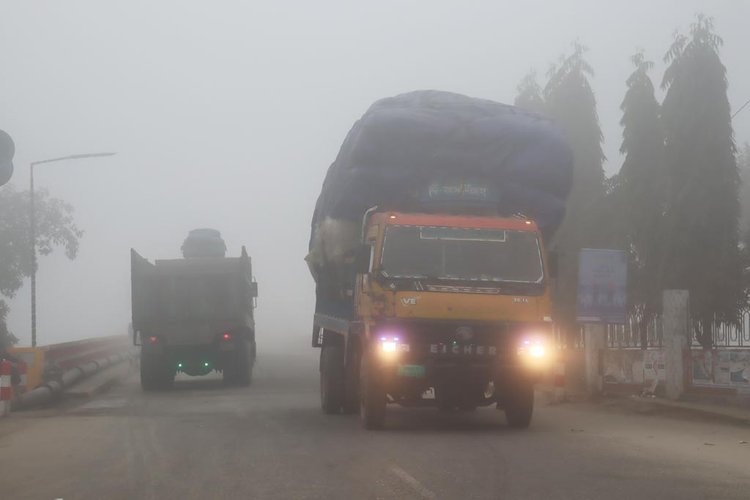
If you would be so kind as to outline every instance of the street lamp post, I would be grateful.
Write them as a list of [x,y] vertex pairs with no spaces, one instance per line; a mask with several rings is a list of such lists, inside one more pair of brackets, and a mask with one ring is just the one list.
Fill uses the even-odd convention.
[[36,243],[36,219],[35,202],[34,179],[34,167],[37,165],[62,161],[100,157],[112,156],[117,153],[88,153],[86,154],[78,154],[38,161],[30,163],[30,233],[31,267],[31,343],[32,347],[36,347],[37,342],[36,335],[36,276],[37,266]]
[[731,115],[731,119],[733,119],[746,107],[750,104],[750,100],[748,100],[733,114]]

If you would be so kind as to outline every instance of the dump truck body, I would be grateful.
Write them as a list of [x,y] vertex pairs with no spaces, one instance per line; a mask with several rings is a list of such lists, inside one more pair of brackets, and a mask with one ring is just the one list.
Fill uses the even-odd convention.
[[167,260],[158,260],[152,264],[132,250],[131,257],[133,330],[135,343],[141,345],[142,379],[145,388],[170,385],[176,373],[181,372],[190,375],[204,375],[214,370],[222,373],[228,382],[243,384],[249,383],[256,352],[254,314],[254,301],[257,294],[257,287],[252,278],[251,262],[244,249],[240,258],[211,257]]

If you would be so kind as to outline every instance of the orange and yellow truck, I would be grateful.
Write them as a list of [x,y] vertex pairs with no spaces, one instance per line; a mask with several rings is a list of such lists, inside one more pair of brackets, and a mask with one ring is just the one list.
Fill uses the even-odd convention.
[[[312,346],[320,348],[320,402],[325,413],[359,413],[366,429],[384,426],[387,405],[433,406],[445,411],[466,411],[492,405],[504,410],[509,426],[528,427],[534,407],[534,385],[543,373],[551,354],[552,303],[550,293],[555,264],[545,246],[545,237],[559,222],[569,186],[572,157],[564,140],[549,121],[508,106],[442,93],[421,94],[417,92],[375,104],[355,126],[329,172],[316,208],[307,262],[316,282],[316,305],[312,333]],[[549,162],[541,170],[554,172],[562,186],[550,191],[538,190],[517,201],[518,191],[509,191],[508,185],[531,191],[534,182],[520,183],[509,170],[522,162],[507,153],[489,174],[468,161],[467,145],[483,148],[487,134],[478,138],[469,134],[478,107],[483,121],[497,116],[506,145],[524,143],[514,149],[517,155],[540,146]],[[456,121],[462,121],[459,139],[445,133]],[[527,198],[537,199],[539,210],[528,210]]]

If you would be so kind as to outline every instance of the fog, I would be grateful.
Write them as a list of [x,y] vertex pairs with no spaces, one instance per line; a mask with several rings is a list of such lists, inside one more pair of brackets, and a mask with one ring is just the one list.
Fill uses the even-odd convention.
[[[750,72],[747,67],[749,3],[736,1],[504,2],[391,1],[247,2],[148,1],[106,2],[91,0],[46,1],[4,0],[0,7],[0,125],[13,136],[17,144],[15,187],[26,188],[29,162],[67,154],[112,151],[118,156],[39,166],[36,184],[74,205],[77,223],[85,232],[77,260],[70,262],[59,252],[41,259],[38,274],[38,336],[40,344],[125,332],[130,316],[129,248],[133,247],[149,259],[176,257],[187,231],[200,226],[220,229],[232,256],[246,244],[260,288],[257,325],[259,349],[306,348],[309,344],[315,290],[305,262],[312,209],[326,171],[351,125],[375,99],[417,89],[441,89],[512,104],[519,80],[533,67],[543,77],[549,66],[577,40],[589,47],[588,59],[596,72],[592,82],[598,101],[609,175],[620,169],[620,105],[631,68],[629,57],[640,46],[657,65],[651,76],[658,82],[663,70],[662,58],[676,29],[686,30],[698,10],[714,17],[716,28],[725,41],[721,54],[728,71],[730,104],[736,109],[750,97]],[[29,291],[25,286],[11,303],[9,326],[24,346],[30,342]],[[734,122],[737,143],[750,140],[749,110]]]

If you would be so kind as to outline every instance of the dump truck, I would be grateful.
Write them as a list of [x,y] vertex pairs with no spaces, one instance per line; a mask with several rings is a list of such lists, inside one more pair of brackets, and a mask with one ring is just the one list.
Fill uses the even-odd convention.
[[307,262],[316,284],[316,302],[311,341],[320,350],[320,400],[324,413],[360,413],[365,428],[376,429],[384,426],[387,405],[434,406],[445,411],[468,411],[491,404],[504,411],[509,426],[524,428],[531,423],[534,403],[534,386],[547,368],[552,350],[552,287],[555,263],[545,244],[562,220],[572,178],[572,152],[563,135],[549,119],[511,106],[439,91],[420,91],[377,101],[353,127],[329,169],[314,211]]
[[217,231],[201,229],[191,232],[183,245],[183,259],[156,260],[153,264],[131,248],[132,322],[134,344],[141,346],[140,361],[140,375],[142,388],[146,391],[162,390],[171,387],[177,372],[199,377],[215,371],[222,373],[224,382],[231,385],[245,386],[250,384],[256,355],[254,312],[257,295],[257,284],[253,278],[251,260],[243,246],[240,257],[224,257],[225,248]]

